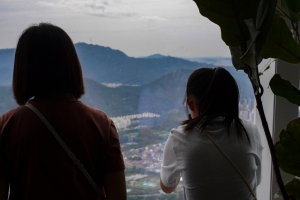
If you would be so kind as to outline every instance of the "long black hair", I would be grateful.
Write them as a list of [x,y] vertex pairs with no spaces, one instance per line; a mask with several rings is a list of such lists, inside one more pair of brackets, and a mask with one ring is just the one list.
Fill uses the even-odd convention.
[[[235,80],[232,76],[228,71],[221,67],[216,68],[203,68],[195,70],[190,76],[187,83],[186,87],[185,100],[189,97],[193,96],[197,99],[198,103],[199,112],[197,117],[193,119],[189,119],[182,122],[183,125],[186,125],[184,129],[185,132],[193,128],[194,126],[199,124],[200,130],[204,130],[211,121],[216,117],[223,116],[228,130],[228,134],[230,134],[230,128],[234,122],[236,127],[237,133],[238,138],[243,138],[243,134],[245,134],[250,144],[249,137],[239,117],[239,91],[238,86]],[[188,112],[188,107],[186,104],[186,108]]]

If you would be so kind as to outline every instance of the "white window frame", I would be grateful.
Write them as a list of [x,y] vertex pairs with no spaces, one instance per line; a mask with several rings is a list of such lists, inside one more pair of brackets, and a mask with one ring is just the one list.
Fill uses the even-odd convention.
[[[272,92],[269,86],[269,82],[274,74],[280,74],[282,78],[290,81],[294,86],[299,87],[300,71],[300,66],[287,63],[282,61],[278,61],[272,64],[269,70],[265,72],[261,78],[261,83],[264,88],[264,93],[262,97],[262,100],[267,120],[274,143],[279,140],[279,134],[281,130],[286,128],[287,123],[291,120],[298,117],[298,106],[289,102],[285,99],[281,97],[275,96]],[[258,199],[267,199],[274,200],[274,195],[277,191],[278,187],[271,163],[271,158],[269,149],[264,132],[262,127],[260,118],[257,110],[256,109],[255,118],[255,122],[261,134],[262,142],[264,147],[262,165],[262,180],[261,184],[257,187],[257,195]],[[292,179],[294,176],[289,175],[281,170],[281,173],[284,183]],[[265,60],[260,64],[259,68],[261,68],[265,65],[266,61]]]

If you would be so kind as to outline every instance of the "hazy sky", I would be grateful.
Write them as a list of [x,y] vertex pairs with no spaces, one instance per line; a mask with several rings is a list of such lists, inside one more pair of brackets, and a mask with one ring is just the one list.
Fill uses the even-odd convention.
[[31,24],[43,22],[49,22],[61,27],[70,35],[74,43],[83,42],[105,46],[121,50],[129,56],[144,56],[159,53],[166,55],[186,57],[219,56],[230,56],[229,50],[220,37],[220,28],[202,16],[201,16],[195,3],[191,0],[43,0],[39,1],[35,0],[0,0],[0,49],[7,48],[15,48],[17,40],[23,30]]

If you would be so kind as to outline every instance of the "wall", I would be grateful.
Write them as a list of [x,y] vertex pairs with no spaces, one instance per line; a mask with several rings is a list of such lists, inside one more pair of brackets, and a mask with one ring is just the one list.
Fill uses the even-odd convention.
[[[275,142],[279,140],[279,134],[282,129],[286,129],[286,127],[287,123],[293,119],[298,117],[298,106],[296,105],[291,103],[285,99],[281,97],[275,96],[274,103],[274,117],[273,122],[274,120],[273,131],[274,129],[273,140]],[[280,74],[283,79],[287,79],[288,80],[295,86],[299,88],[300,70],[300,66],[298,65],[289,64],[282,61],[278,61],[276,64],[276,68],[275,69],[277,74]],[[277,191],[279,189],[277,184],[275,175],[272,172],[272,187],[271,189],[272,199],[274,199],[274,195]],[[284,184],[285,183],[291,180],[294,176],[292,176],[282,171],[281,172],[281,173],[283,180]]]

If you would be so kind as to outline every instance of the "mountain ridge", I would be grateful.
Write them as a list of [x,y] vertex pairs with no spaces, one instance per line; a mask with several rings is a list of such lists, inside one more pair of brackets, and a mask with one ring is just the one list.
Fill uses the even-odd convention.
[[[215,67],[214,65],[208,64],[203,64],[169,56],[164,56],[160,58],[137,58],[129,57],[121,51],[97,45],[91,45],[83,43],[77,43],[75,45],[83,70],[86,93],[81,99],[84,103],[102,110],[112,117],[148,112],[160,114],[163,118],[164,114],[174,109],[183,112],[182,104],[185,86],[188,76],[196,69],[206,67]],[[13,97],[11,89],[11,82],[12,78],[14,49],[0,50],[0,58],[4,60],[0,64],[0,114],[16,106]],[[253,93],[251,85],[247,78],[246,74],[242,72],[238,72],[232,67],[224,66],[236,79],[240,88],[241,98],[253,98]],[[119,83],[117,87],[106,87],[103,83]],[[137,86],[127,86],[129,85],[139,85]]]
[[[213,65],[207,64],[203,64],[195,62],[188,61],[180,58],[171,57],[151,58],[140,58],[128,57],[126,54],[122,53],[118,50],[113,50],[107,51],[109,49],[93,45],[89,45],[84,43],[76,43],[75,46],[84,72],[84,76],[88,78],[92,79],[100,83],[105,82],[120,83],[124,84],[137,85],[142,85],[150,82],[164,75],[165,74],[173,72],[180,69],[195,69],[200,68],[205,66],[209,67],[213,67]],[[89,49],[96,48],[92,53],[85,49]]]
[[[83,71],[84,77],[92,79],[100,83],[117,83],[133,85],[142,85],[150,82],[166,74],[182,69],[195,69],[203,67],[213,67],[213,65],[190,61],[180,58],[168,56],[164,56],[152,58],[140,58],[130,57],[121,51],[98,45],[82,43],[76,43],[75,46]],[[12,83],[6,80],[1,72],[2,71],[6,70],[5,74],[9,73],[12,78],[12,73],[15,49],[0,49],[0,85]]]

